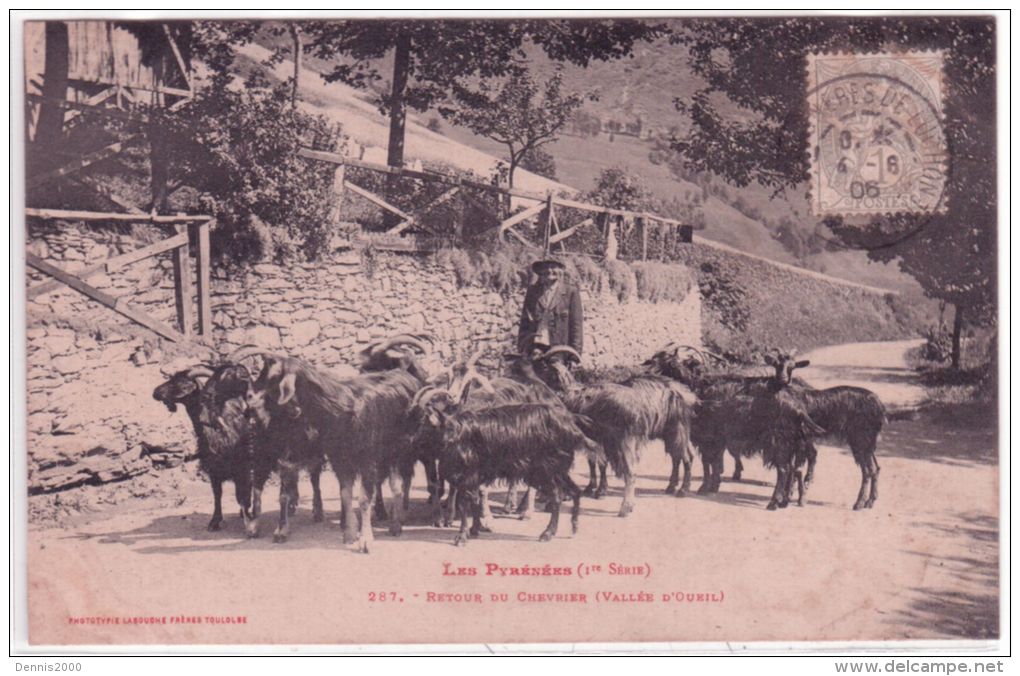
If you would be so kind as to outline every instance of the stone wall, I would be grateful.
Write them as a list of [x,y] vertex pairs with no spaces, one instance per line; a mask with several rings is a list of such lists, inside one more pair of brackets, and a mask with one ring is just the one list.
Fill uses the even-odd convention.
[[[433,371],[483,345],[482,368],[499,369],[499,355],[512,350],[524,290],[506,296],[478,287],[459,287],[453,272],[425,256],[375,254],[369,261],[351,252],[322,263],[284,266],[261,264],[242,272],[214,271],[212,295],[215,344],[222,352],[248,343],[301,356],[315,364],[338,369],[350,364],[357,351],[374,339],[399,332],[425,333],[435,338],[435,351],[424,364]],[[193,446],[190,425],[182,409],[172,415],[150,395],[165,375],[205,358],[201,353],[161,340],[108,309],[65,287],[28,302],[29,487],[36,492],[125,478],[163,464],[178,463]],[[700,346],[700,297],[693,289],[682,303],[618,302],[612,295],[583,292],[585,308],[585,364],[598,366],[637,364],[671,339]],[[129,294],[134,305],[172,324],[175,316],[170,256],[160,256],[119,271],[90,278],[92,284],[115,295]],[[105,234],[65,227],[31,231],[29,248],[71,272],[138,246],[131,236]],[[29,284],[42,280],[32,272]]]

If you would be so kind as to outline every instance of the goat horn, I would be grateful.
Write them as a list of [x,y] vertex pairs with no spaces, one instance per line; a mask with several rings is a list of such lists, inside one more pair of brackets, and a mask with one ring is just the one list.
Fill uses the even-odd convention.
[[671,343],[671,346],[675,345],[674,354],[678,354],[682,350],[687,352],[692,353],[699,357],[702,362],[707,361],[704,359],[705,355],[703,351],[690,345],[686,345]]
[[581,360],[581,355],[573,348],[567,345],[559,345],[551,347],[541,355],[540,359],[546,359],[557,354],[567,354],[575,358],[579,363]]
[[432,387],[427,387],[420,390],[415,396],[410,405],[411,409],[420,408],[424,408],[435,396],[444,395],[449,396],[449,392],[440,388]]
[[473,371],[476,364],[478,360],[484,352],[484,348],[480,347],[470,356],[465,364],[465,369],[468,371]]
[[423,352],[428,352],[428,348],[424,341],[431,343],[431,338],[423,335],[405,334],[398,334],[387,339],[379,341],[370,345],[366,348],[372,355],[398,345],[410,345],[417,348]]
[[254,356],[267,357],[271,357],[282,361],[282,357],[274,353],[254,345],[244,345],[228,355],[225,361],[235,363],[247,358]]
[[214,371],[207,365],[201,364],[192,367],[187,373],[187,377],[191,378],[206,377],[211,377],[214,375]]
[[726,363],[727,361],[725,358],[713,352],[706,350],[701,350],[700,352],[705,355],[709,356],[721,363]]
[[474,371],[470,371],[464,378],[456,389],[450,392],[451,397],[457,402],[462,403],[467,394],[472,383],[476,383],[483,389],[491,394],[495,392],[490,380],[486,377]]

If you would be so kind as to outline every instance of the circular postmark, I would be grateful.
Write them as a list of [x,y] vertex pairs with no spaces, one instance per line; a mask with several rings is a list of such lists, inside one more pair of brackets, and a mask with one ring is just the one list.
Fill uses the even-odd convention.
[[812,208],[817,215],[860,216],[890,215],[899,213],[930,214],[943,211],[949,161],[941,111],[941,55],[931,53],[920,55],[817,55],[809,65],[812,77],[809,99],[812,128]]

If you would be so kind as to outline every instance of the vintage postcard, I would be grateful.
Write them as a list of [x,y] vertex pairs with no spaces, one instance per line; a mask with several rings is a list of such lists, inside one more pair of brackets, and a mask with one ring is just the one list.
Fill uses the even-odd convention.
[[131,646],[319,646],[459,644],[667,644],[673,649],[741,651],[757,645],[912,647],[956,640],[975,650],[995,650],[1003,636],[999,409],[998,186],[1007,156],[998,156],[998,42],[1008,39],[997,16],[686,16],[240,17],[79,17],[53,13],[15,18],[24,105],[13,104],[24,141],[24,203],[14,224],[25,289],[25,435],[14,455],[27,526],[18,628],[30,649]]

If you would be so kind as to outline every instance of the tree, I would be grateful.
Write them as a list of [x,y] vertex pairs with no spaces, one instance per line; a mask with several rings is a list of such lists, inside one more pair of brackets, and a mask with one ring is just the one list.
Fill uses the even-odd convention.
[[508,184],[513,188],[515,171],[527,154],[538,150],[555,139],[575,111],[582,105],[584,98],[579,94],[562,92],[562,73],[557,73],[541,87],[527,72],[511,76],[497,86],[488,81],[482,81],[476,90],[459,89],[452,104],[440,107],[440,112],[454,123],[469,128],[477,134],[492,139],[506,146],[508,154]]
[[531,151],[524,154],[521,159],[519,166],[522,168],[535,174],[553,180],[557,180],[555,159],[551,154],[539,148],[536,148]]
[[[954,366],[959,366],[959,343],[963,316],[980,323],[994,322],[996,261],[995,78],[995,25],[992,19],[977,17],[802,18],[693,20],[682,25],[670,39],[689,48],[691,69],[707,84],[685,101],[676,100],[677,109],[689,116],[691,127],[686,137],[675,136],[672,144],[690,170],[713,171],[740,187],[755,182],[779,192],[803,188],[809,170],[808,133],[806,54],[827,51],[884,51],[892,44],[899,50],[943,50],[945,59],[944,130],[951,156],[944,200],[946,213],[917,215],[901,214],[852,224],[835,217],[823,222],[847,246],[866,250],[874,261],[899,260],[900,268],[915,277],[930,296],[955,303],[958,315],[954,333]],[[741,114],[726,114],[736,108]]]
[[524,74],[525,46],[527,39],[537,45],[553,60],[586,67],[592,60],[605,60],[628,55],[637,41],[658,37],[664,31],[661,25],[633,20],[413,20],[391,21],[338,20],[310,22],[302,25],[310,38],[305,50],[320,58],[337,61],[332,70],[324,76],[329,82],[338,81],[361,88],[381,79],[378,68],[382,59],[393,52],[393,68],[389,94],[379,100],[381,112],[390,116],[388,163],[397,167],[403,163],[403,148],[407,105],[422,113],[445,98],[453,88],[466,82]]
[[325,254],[331,233],[329,213],[332,207],[333,169],[324,163],[310,162],[297,155],[302,146],[336,153],[344,143],[339,129],[320,116],[312,116],[294,108],[290,81],[272,85],[256,73],[246,80],[243,87],[203,88],[180,109],[160,113],[158,120],[168,150],[169,170],[177,182],[191,188],[192,208],[216,216],[213,245],[217,254],[234,262],[248,262],[260,259],[315,259]]
[[[43,97],[36,129],[35,141],[42,147],[54,148],[59,146],[63,138],[63,129],[65,109],[59,104],[65,100],[68,83],[69,65],[69,40],[67,23],[60,21],[47,21],[45,25],[45,59],[42,92]],[[30,157],[53,158],[52,153],[30,153]]]

